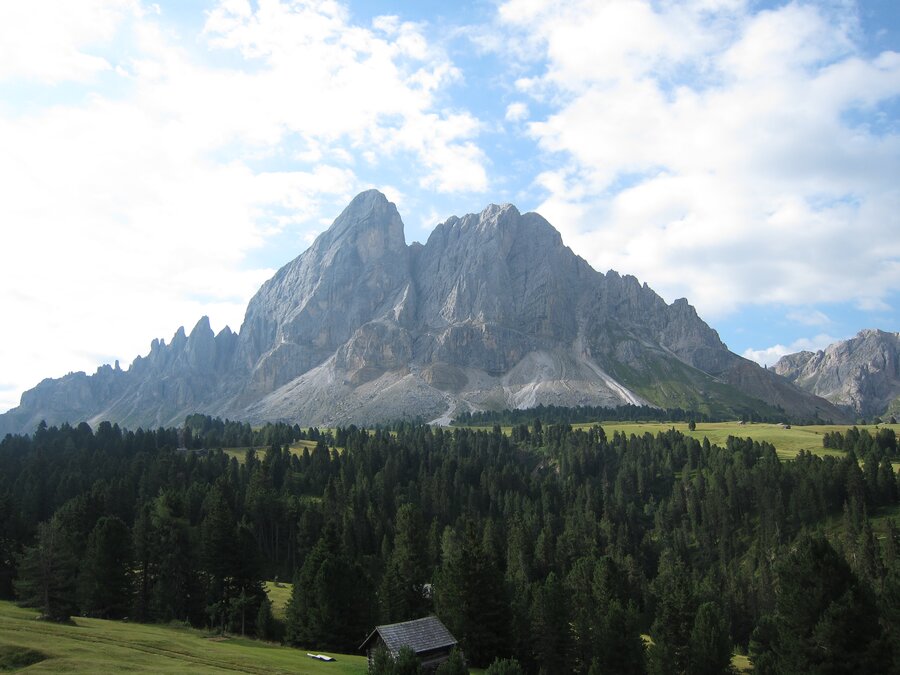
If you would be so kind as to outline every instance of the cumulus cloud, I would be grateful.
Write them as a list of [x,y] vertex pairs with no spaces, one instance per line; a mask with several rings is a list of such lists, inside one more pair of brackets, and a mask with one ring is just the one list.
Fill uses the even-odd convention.
[[[444,111],[438,100],[443,90],[460,77],[450,59],[426,40],[420,26],[382,17],[369,26],[355,25],[344,7],[336,2],[220,2],[208,14],[201,34],[181,34],[166,22],[166,11],[148,11],[137,1],[51,3],[43,13],[32,3],[5,3],[0,14],[0,78],[27,80],[26,96],[7,98],[0,110],[0,183],[5,187],[0,212],[5,231],[0,272],[0,303],[18,327],[3,332],[0,367],[13,388],[0,391],[0,411],[18,404],[18,394],[45,376],[58,376],[119,358],[124,366],[155,337],[168,337],[182,324],[189,328],[205,313],[216,328],[239,327],[248,298],[274,270],[255,256],[274,239],[294,230],[292,248],[279,262],[300,252],[323,221],[330,221],[364,183],[359,176],[361,158],[369,151],[373,168],[405,162],[433,191],[482,190],[487,186],[484,155],[476,143],[481,123],[465,110]],[[45,106],[41,87],[67,80],[76,81],[76,93]],[[387,187],[393,198],[403,197],[400,190]]]
[[669,299],[687,295],[705,317],[723,316],[748,303],[780,303],[803,306],[829,301],[875,307],[900,286],[900,242],[896,237],[900,199],[894,177],[900,174],[900,136],[897,125],[878,124],[879,108],[900,94],[900,54],[887,51],[869,58],[855,46],[858,25],[850,8],[794,3],[759,12],[746,2],[654,3],[640,0],[559,3],[537,0],[511,0],[499,6],[499,24],[545,54],[544,64],[520,79],[521,91],[550,104],[551,112],[530,122],[529,131],[553,166],[534,181],[546,193],[538,209],[562,230],[566,242],[598,268],[626,270],[645,280]]
[[783,356],[803,351],[818,351],[842,339],[825,334],[820,334],[810,338],[800,338],[788,345],[777,344],[770,347],[759,349],[748,348],[743,352],[744,357],[765,366],[772,366]]
[[373,162],[402,153],[412,153],[423,169],[421,184],[440,192],[483,191],[488,187],[484,153],[474,141],[480,130],[480,122],[467,112],[440,110],[435,94],[461,77],[459,71],[440,50],[429,44],[417,23],[402,22],[396,17],[377,17],[370,29],[350,24],[345,7],[335,2],[309,2],[293,3],[261,3],[255,10],[248,3],[221,3],[209,16],[204,32],[214,48],[239,51],[251,63],[263,64],[263,72],[239,79],[237,89],[224,88],[219,92],[224,99],[209,104],[233,117],[233,125],[271,145],[288,135],[301,136],[308,145],[344,143],[351,151],[363,148],[377,148],[370,158]]
[[69,81],[86,81],[114,67],[102,54],[102,50],[112,41],[121,22],[129,15],[142,12],[139,3],[134,0],[67,0],[63,2],[52,0],[30,0],[26,2],[0,2],[0,81],[12,79],[33,80],[51,84]]
[[515,122],[519,122],[528,118],[529,114],[528,106],[522,102],[517,102],[507,105],[505,116],[506,121]]

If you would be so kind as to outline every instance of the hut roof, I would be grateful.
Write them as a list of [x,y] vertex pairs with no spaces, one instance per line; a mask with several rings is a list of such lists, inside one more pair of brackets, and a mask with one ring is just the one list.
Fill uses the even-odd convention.
[[401,647],[406,646],[410,648],[417,654],[443,648],[456,646],[457,641],[437,617],[430,616],[421,619],[388,625],[377,626],[361,646],[361,650],[367,649],[376,636],[380,636],[389,651],[394,655],[398,653]]

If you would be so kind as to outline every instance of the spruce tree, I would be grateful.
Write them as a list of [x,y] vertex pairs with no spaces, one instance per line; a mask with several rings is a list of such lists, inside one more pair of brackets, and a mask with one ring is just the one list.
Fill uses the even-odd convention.
[[693,675],[726,675],[731,672],[732,643],[726,623],[726,619],[718,604],[707,602],[700,605],[697,611],[690,638],[689,649],[689,659],[690,665],[689,672]]
[[661,675],[688,672],[689,658],[689,643],[694,621],[694,601],[689,574],[683,562],[670,550],[665,550],[660,558],[658,575],[653,583],[653,591],[657,600],[655,618],[651,628],[651,636],[654,642],[649,651],[649,659],[650,671]]
[[127,615],[130,609],[133,587],[131,534],[127,526],[120,518],[103,516],[98,520],[88,539],[85,556],[80,569],[78,584],[81,610],[86,614],[103,618],[121,618]]
[[497,656],[505,656],[508,650],[509,604],[506,600],[502,575],[488,555],[484,555],[475,522],[468,519],[463,526],[462,535],[457,542],[454,537],[446,537],[447,544],[443,553],[443,562],[435,587],[435,611],[451,632],[459,639],[468,659],[474,666],[484,666]]
[[468,671],[462,651],[458,647],[454,647],[451,651],[448,659],[439,665],[435,671],[435,675],[467,675]]
[[77,565],[71,550],[71,545],[58,520],[54,518],[47,522],[39,524],[35,544],[25,548],[18,561],[18,579],[15,583],[16,592],[22,604],[40,609],[42,619],[54,621],[66,621],[77,609],[76,585]]
[[396,519],[394,544],[380,590],[382,610],[382,619],[387,623],[404,621],[425,616],[430,608],[430,602],[425,591],[426,584],[429,580],[427,561],[427,545],[425,537],[426,533],[420,511],[411,505],[405,504],[399,508]]
[[349,561],[339,549],[335,532],[327,529],[309,555],[295,577],[286,615],[286,641],[294,646],[342,651],[353,650],[361,643],[370,627],[371,617],[369,601],[370,593],[367,575],[360,565]]
[[858,579],[847,563],[824,538],[802,534],[777,566],[777,587],[775,612],[767,622],[764,634],[755,636],[751,657],[764,663],[769,672],[819,672],[862,673],[887,672],[890,660],[879,621],[879,613],[870,589]]

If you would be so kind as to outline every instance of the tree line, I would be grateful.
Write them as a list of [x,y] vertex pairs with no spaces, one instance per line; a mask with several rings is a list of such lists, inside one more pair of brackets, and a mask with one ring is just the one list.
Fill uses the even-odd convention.
[[[452,425],[465,426],[490,426],[496,424],[507,426],[526,424],[532,424],[535,419],[541,420],[544,424],[579,424],[592,423],[598,420],[630,422],[628,421],[713,422],[734,421],[735,414],[717,414],[679,408],[660,408],[647,405],[626,404],[614,407],[594,406],[584,406],[568,407],[541,404],[536,407],[525,409],[509,409],[494,411],[461,412],[452,421]],[[764,415],[748,407],[739,416],[742,422],[779,423],[788,421],[788,416],[782,412],[775,415]],[[823,424],[822,419],[793,419],[795,424]]]
[[853,452],[860,457],[864,457],[870,453],[874,455],[875,459],[879,460],[885,457],[897,457],[898,453],[897,437],[894,430],[887,427],[879,428],[873,436],[866,428],[861,430],[854,426],[844,432],[837,431],[825,432],[823,436],[823,447],[841,450],[848,452]]
[[[238,460],[219,450],[184,450],[184,428],[128,431],[104,422],[98,426],[41,426],[32,436],[8,436],[0,442],[0,596],[17,597],[55,619],[77,614],[145,621],[176,621],[274,639],[305,648],[354,652],[373,626],[436,613],[458,639],[471,666],[516,662],[525,672],[726,673],[734,647],[751,655],[757,672],[898,672],[900,632],[900,532],[893,521],[874,517],[898,505],[898,481],[888,462],[859,462],[854,451],[837,458],[803,454],[783,464],[770,444],[730,437],[723,448],[670,430],[656,434],[608,436],[600,426],[575,431],[567,424],[520,425],[506,436],[497,425],[491,430],[444,429],[406,423],[390,429],[342,428],[320,435],[315,447],[293,452],[281,439]],[[270,578],[294,581],[284,623],[275,620],[261,583]]]

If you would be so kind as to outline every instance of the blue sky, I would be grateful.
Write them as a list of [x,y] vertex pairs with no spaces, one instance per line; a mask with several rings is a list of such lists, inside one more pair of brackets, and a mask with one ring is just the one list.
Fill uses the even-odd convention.
[[614,0],[430,2],[248,1],[34,0],[0,5],[0,218],[3,236],[0,295],[9,327],[0,336],[0,411],[40,380],[147,353],[150,341],[209,314],[214,328],[239,327],[247,301],[262,281],[305,249],[358,191],[374,186],[386,192],[403,214],[408,241],[424,241],[435,224],[495,202],[540,212],[562,232],[565,243],[599,270],[634,274],[669,302],[686,296],[733,351],[769,364],[790,350],[818,348],[868,327],[900,331],[900,4],[892,0],[799,2]]

